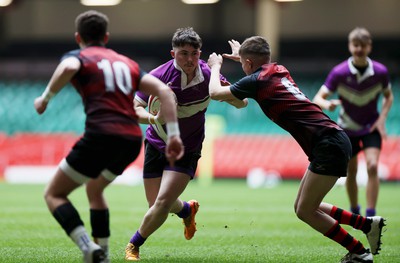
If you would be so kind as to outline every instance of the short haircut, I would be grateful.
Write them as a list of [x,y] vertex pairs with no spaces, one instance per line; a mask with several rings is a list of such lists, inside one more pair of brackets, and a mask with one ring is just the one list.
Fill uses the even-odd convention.
[[254,36],[247,38],[241,45],[241,46],[239,50],[239,55],[242,56],[250,56],[254,58],[268,58],[268,62],[269,61],[271,52],[270,49],[269,45],[267,41],[264,37],[258,36]]
[[108,17],[104,14],[93,10],[89,10],[77,16],[75,23],[76,29],[85,43],[91,43],[95,42],[99,43],[103,42],[104,37],[107,32],[107,28],[109,21]]
[[348,39],[349,43],[355,41],[359,41],[363,44],[371,44],[372,42],[372,38],[368,30],[362,27],[357,27],[351,31],[348,36]]
[[202,40],[198,34],[194,31],[192,27],[184,27],[186,28],[181,28],[177,29],[173,36],[172,41],[172,46],[173,48],[178,47],[182,47],[186,45],[190,45],[196,49],[200,49],[202,46]]

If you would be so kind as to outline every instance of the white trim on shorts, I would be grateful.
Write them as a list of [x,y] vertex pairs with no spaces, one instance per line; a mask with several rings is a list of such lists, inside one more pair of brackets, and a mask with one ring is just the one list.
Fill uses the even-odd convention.
[[[89,180],[93,179],[77,171],[67,163],[66,159],[65,158],[60,162],[59,166],[62,171],[75,182],[78,184],[84,184],[88,182]],[[102,176],[107,180],[111,182],[115,180],[118,175],[117,175],[106,169],[101,172]]]
[[115,180],[116,179],[118,175],[117,175],[113,173],[107,169],[106,169],[102,171],[101,174],[105,179],[111,182]]

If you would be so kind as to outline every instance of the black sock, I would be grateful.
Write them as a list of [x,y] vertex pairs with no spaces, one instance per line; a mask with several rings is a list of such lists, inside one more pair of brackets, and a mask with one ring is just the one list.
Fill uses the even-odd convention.
[[109,209],[99,210],[90,209],[90,219],[92,230],[92,236],[98,238],[106,238],[110,236],[110,228],[109,213]]
[[81,225],[83,226],[84,224],[80,217],[78,212],[70,202],[61,205],[54,210],[53,215],[54,217],[65,231],[68,236],[69,236],[72,231],[77,227]]

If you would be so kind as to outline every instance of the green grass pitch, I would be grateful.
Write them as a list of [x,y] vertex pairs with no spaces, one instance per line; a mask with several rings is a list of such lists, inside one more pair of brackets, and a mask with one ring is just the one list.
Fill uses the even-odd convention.
[[[191,241],[184,240],[182,222],[176,215],[170,215],[165,224],[149,238],[141,250],[141,262],[292,262],[319,262],[323,263],[338,262],[346,254],[346,250],[297,219],[293,211],[293,205],[299,183],[298,181],[286,181],[274,188],[249,189],[244,180],[223,180],[219,179],[208,186],[203,186],[197,181],[191,182],[182,196],[184,200],[197,199],[201,205],[197,218],[197,233]],[[0,182],[0,263],[13,262],[82,262],[80,252],[62,230],[48,211],[43,198],[44,185],[12,185]],[[124,262],[124,249],[132,234],[136,231],[147,208],[143,186],[131,186],[113,185],[105,191],[110,207],[112,236],[110,242],[111,262]],[[400,183],[381,183],[378,210],[379,214],[387,218],[387,226],[382,239],[383,243],[381,254],[374,257],[374,262],[400,262]],[[84,192],[82,187],[71,195],[71,199],[76,206],[89,232],[88,206]],[[348,207],[347,196],[344,187],[335,187],[324,200],[344,208]],[[347,230],[367,246],[367,240],[362,233],[346,226]],[[365,188],[360,188],[360,204],[365,208]]]

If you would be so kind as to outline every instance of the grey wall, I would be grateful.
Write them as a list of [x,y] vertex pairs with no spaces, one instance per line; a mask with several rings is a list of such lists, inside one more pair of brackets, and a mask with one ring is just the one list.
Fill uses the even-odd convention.
[[[219,4],[209,5],[187,5],[178,0],[123,0],[121,4],[113,7],[95,7],[94,9],[105,12],[111,20],[110,30],[115,39],[156,39],[169,37],[176,28],[186,26],[192,26],[203,35],[244,36],[254,34],[254,9],[256,0],[221,0]],[[282,38],[293,39],[315,37],[345,37],[349,31],[356,26],[365,26],[377,37],[400,37],[400,21],[398,14],[400,7],[400,0],[305,0],[301,2],[287,3],[277,3],[280,7],[280,34]],[[1,11],[4,34],[6,40],[25,39],[70,39],[74,31],[74,19],[81,12],[92,8],[83,6],[76,0],[17,0],[14,6]],[[271,0],[257,0],[261,1],[273,1]]]

